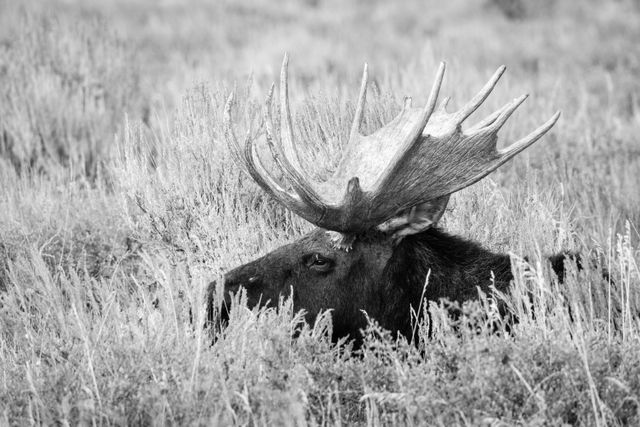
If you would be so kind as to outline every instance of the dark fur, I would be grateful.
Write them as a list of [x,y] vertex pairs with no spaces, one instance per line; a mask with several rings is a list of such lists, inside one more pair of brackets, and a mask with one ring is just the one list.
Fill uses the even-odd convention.
[[[406,238],[396,249],[385,271],[384,281],[389,284],[389,290],[386,300],[395,302],[387,305],[386,322],[380,322],[391,330],[396,330],[407,337],[411,336],[411,324],[406,307],[411,307],[417,314],[422,295],[428,301],[436,301],[444,299],[461,304],[478,298],[478,288],[488,294],[492,285],[502,292],[506,292],[512,279],[511,262],[508,255],[496,254],[486,250],[476,243],[451,235],[437,229],[429,229],[428,231]],[[425,288],[427,273],[430,278]]]
[[[478,288],[488,294],[492,285],[502,292],[506,292],[512,279],[510,256],[490,252],[474,242],[450,235],[436,228],[432,228],[424,232],[405,238],[397,247],[383,234],[375,233],[359,237],[350,253],[333,248],[324,230],[317,229],[292,244],[286,245],[254,261],[230,271],[225,277],[225,305],[230,304],[230,294],[242,287],[246,289],[249,306],[263,304],[274,305],[282,295],[288,295],[293,288],[294,309],[307,311],[307,321],[312,322],[320,310],[333,309],[334,339],[346,336],[359,340],[361,329],[367,325],[363,310],[386,329],[411,338],[411,309],[418,314],[422,296],[429,301],[437,301],[444,298],[461,304],[478,298]],[[335,260],[335,266],[328,272],[315,272],[304,263],[315,252]],[[559,278],[564,276],[564,255],[557,255],[549,259]],[[425,289],[427,273],[430,278]],[[211,292],[216,287],[212,283]]]

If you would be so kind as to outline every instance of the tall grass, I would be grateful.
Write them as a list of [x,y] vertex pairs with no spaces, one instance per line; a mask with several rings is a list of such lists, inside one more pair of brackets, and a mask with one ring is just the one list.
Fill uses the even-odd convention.
[[139,74],[132,51],[126,47],[124,42],[114,35],[107,23],[97,17],[78,22],[64,16],[52,17],[23,10],[16,18],[21,29],[0,50],[0,74],[3,84],[0,88],[0,137],[0,155],[19,172],[26,170],[37,173],[44,173],[54,164],[76,169],[83,176],[95,177],[98,168],[109,157],[115,134],[125,112],[145,104],[139,86]]
[[[248,309],[239,300],[224,331],[205,328],[205,290],[210,280],[217,280],[219,301],[223,272],[303,234],[311,227],[273,202],[234,164],[222,136],[221,113],[234,82],[226,78],[231,61],[212,68],[213,83],[194,84],[184,93],[172,85],[203,70],[171,61],[156,75],[137,71],[162,68],[149,44],[181,38],[160,24],[203,13],[195,22],[225,7],[191,4],[189,10],[154,9],[158,15],[148,25],[136,20],[146,2],[118,9],[118,3],[86,2],[51,19],[28,8],[16,21],[23,23],[0,49],[0,129],[4,129],[0,168],[0,416],[3,424],[119,424],[436,425],[535,424],[636,425],[640,420],[640,280],[637,227],[639,199],[635,189],[640,168],[636,146],[639,123],[637,82],[630,77],[639,65],[632,4],[601,5],[598,14],[559,2],[549,10],[525,13],[515,21],[502,15],[500,2],[488,2],[471,10],[456,3],[416,21],[417,2],[390,11],[386,4],[349,4],[342,14],[331,12],[332,2],[290,3],[283,14],[300,17],[308,26],[282,23],[322,47],[306,52],[292,40],[292,98],[297,138],[312,146],[314,172],[322,174],[332,167],[348,132],[358,83],[358,64],[339,53],[325,69],[335,25],[353,24],[352,43],[371,55],[373,83],[364,124],[370,132],[397,112],[405,93],[423,101],[442,50],[448,52],[449,72],[443,91],[457,105],[472,96],[502,60],[514,69],[475,116],[479,118],[518,94],[532,91],[532,97],[501,134],[505,143],[529,132],[560,107],[564,118],[549,136],[484,181],[454,196],[442,224],[447,230],[479,241],[491,249],[512,253],[514,277],[512,293],[501,297],[520,320],[508,333],[501,333],[494,300],[484,297],[464,307],[461,319],[449,319],[444,303],[425,303],[427,324],[420,324],[418,345],[397,339],[371,321],[363,349],[355,355],[348,342],[332,345],[330,312],[308,326],[285,299],[278,310]],[[264,47],[267,40],[280,40],[283,30],[260,24],[268,35],[260,42],[245,34],[219,44],[212,54],[189,44],[205,64],[249,55],[256,52],[270,65],[257,70],[252,81],[237,77],[234,122],[238,136],[250,132],[263,148],[261,117],[268,81],[273,80],[283,47],[275,43],[276,58]],[[269,3],[229,9],[229,24],[214,31],[223,35],[250,22],[268,23],[275,11]],[[569,262],[567,282],[560,285],[548,270],[544,255],[563,250],[579,251],[589,260],[580,272]],[[591,23],[578,50],[578,34],[557,32],[559,27],[573,28],[571,13]],[[419,58],[408,41],[426,28],[433,48],[421,48]],[[358,19],[365,12],[380,17],[379,36]],[[161,58],[180,56],[184,45],[175,42]],[[201,23],[189,29],[206,40],[207,26]],[[496,29],[512,35],[509,42],[493,37]],[[124,27],[125,39],[110,32],[111,25]],[[99,82],[101,97],[96,105],[93,82]],[[250,71],[236,63],[235,76]],[[151,99],[154,107],[148,114],[141,110]],[[169,74],[168,87],[154,85]],[[446,17],[450,27],[438,27],[439,18]],[[359,43],[353,33],[372,38]],[[311,10],[321,16],[313,27]],[[327,43],[313,31],[329,34]]]

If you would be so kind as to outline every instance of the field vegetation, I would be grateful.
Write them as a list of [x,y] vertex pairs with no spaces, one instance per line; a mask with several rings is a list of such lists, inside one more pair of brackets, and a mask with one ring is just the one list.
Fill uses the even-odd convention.
[[[316,0],[294,1],[57,0],[16,2],[0,0],[0,425],[52,424],[141,425],[640,425],[640,253],[638,249],[640,213],[640,6],[637,1],[488,0],[439,2],[411,0],[405,2]],[[549,135],[485,180],[455,195],[441,225],[447,230],[513,256],[513,293],[502,296],[521,320],[509,333],[501,333],[494,303],[484,297],[464,307],[462,319],[449,319],[445,303],[428,305],[430,325],[422,324],[419,344],[395,339],[371,321],[363,348],[355,352],[348,342],[332,345],[330,312],[308,326],[285,299],[278,310],[250,310],[237,303],[227,328],[205,327],[205,287],[214,279],[218,284],[217,302],[224,272],[299,236],[311,227],[271,201],[232,160],[222,135],[222,110],[229,91],[236,90],[235,124],[238,135],[249,133],[262,142],[261,108],[285,51],[291,55],[291,92],[297,136],[313,149],[320,174],[331,168],[348,134],[363,62],[368,61],[373,82],[364,127],[373,131],[397,112],[406,94],[423,103],[440,60],[449,64],[442,92],[458,105],[471,97],[501,63],[509,72],[475,118],[526,92],[532,95],[501,133],[503,145],[527,133],[560,109],[563,117]],[[563,250],[578,252],[590,260],[580,272],[569,262],[567,282],[558,285],[543,256]]]

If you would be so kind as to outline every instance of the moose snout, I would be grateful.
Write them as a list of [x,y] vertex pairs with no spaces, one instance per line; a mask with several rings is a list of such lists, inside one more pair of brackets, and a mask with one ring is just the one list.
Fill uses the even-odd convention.
[[261,276],[253,271],[249,274],[232,274],[233,272],[228,274],[225,278],[224,288],[226,292],[236,292],[242,287],[248,289],[259,286],[262,282]]

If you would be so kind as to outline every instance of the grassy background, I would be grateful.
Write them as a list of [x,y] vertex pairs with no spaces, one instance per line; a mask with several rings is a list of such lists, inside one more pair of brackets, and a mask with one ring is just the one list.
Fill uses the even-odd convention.
[[[0,420],[1,424],[282,424],[534,424],[637,425],[640,421],[640,280],[638,247],[640,151],[640,6],[636,0],[599,2],[489,0],[438,2],[336,1],[241,1],[61,0],[16,2],[0,0]],[[453,197],[443,224],[445,229],[514,255],[514,294],[507,298],[522,321],[510,337],[490,334],[484,315],[495,309],[488,301],[468,306],[457,332],[438,306],[431,307],[435,337],[416,347],[392,339],[372,323],[365,348],[357,358],[329,344],[330,315],[307,327],[284,300],[280,311],[234,310],[229,328],[211,345],[211,332],[202,329],[205,285],[229,269],[298,236],[310,227],[272,202],[232,163],[221,134],[221,109],[232,86],[237,84],[236,132],[260,135],[259,111],[285,51],[291,55],[292,100],[298,136],[334,161],[348,130],[363,61],[369,62],[373,85],[365,124],[371,131],[397,112],[404,94],[423,102],[440,59],[449,63],[442,94],[452,96],[455,107],[471,97],[501,63],[509,72],[475,117],[480,117],[524,92],[532,95],[500,134],[505,143],[527,133],[560,108],[564,116],[548,136],[485,180]],[[548,276],[542,255],[566,249],[589,253],[599,261],[559,286]],[[610,269],[617,285],[602,282],[598,269]],[[295,328],[303,328],[296,340],[290,339]]]

